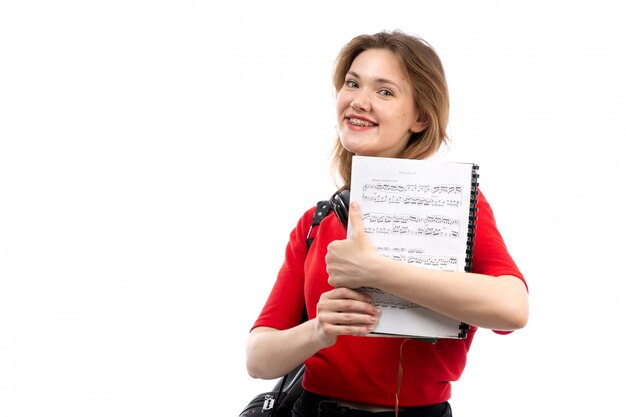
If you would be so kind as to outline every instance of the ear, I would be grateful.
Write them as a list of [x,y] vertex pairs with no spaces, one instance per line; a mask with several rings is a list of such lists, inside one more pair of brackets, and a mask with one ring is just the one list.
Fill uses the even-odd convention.
[[429,122],[422,117],[420,117],[411,125],[410,130],[413,133],[417,133],[421,132],[427,128],[429,124]]

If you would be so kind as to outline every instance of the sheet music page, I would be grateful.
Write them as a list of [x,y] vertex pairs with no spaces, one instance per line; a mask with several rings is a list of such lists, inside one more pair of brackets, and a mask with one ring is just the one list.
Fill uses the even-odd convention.
[[[461,163],[353,156],[350,200],[359,202],[364,227],[370,241],[383,256],[424,268],[451,271],[464,271],[465,265],[472,184],[472,164]],[[415,326],[422,326],[425,332],[438,337],[456,337],[459,323],[419,306],[376,289],[366,289],[374,298],[374,303],[384,311],[376,332],[387,334],[413,334]],[[418,312],[418,317],[405,315],[409,311]],[[352,225],[348,223],[348,236],[352,230]]]

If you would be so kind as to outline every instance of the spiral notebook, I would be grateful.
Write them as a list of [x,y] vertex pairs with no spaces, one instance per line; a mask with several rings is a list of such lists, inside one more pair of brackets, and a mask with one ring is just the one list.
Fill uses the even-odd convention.
[[[350,199],[360,204],[363,225],[370,241],[383,256],[425,268],[448,271],[471,272],[477,210],[476,206],[478,191],[478,165],[466,163],[354,156],[352,162],[352,171]],[[381,319],[371,335],[409,337],[429,339],[448,338],[462,339],[466,337],[469,326],[426,308],[374,288],[362,288],[373,297],[374,304],[382,310]],[[347,235],[351,234],[352,226],[349,222]]]

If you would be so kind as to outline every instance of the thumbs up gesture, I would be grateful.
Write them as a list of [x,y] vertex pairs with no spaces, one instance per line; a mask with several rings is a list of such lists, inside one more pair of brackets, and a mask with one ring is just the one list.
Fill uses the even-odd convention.
[[326,258],[327,270],[329,277],[328,283],[335,287],[345,287],[354,289],[366,286],[374,286],[377,274],[375,272],[381,257],[372,245],[369,240],[363,226],[360,209],[357,203],[353,201],[350,205],[349,216],[351,228],[351,234],[346,239],[332,242],[328,245]]

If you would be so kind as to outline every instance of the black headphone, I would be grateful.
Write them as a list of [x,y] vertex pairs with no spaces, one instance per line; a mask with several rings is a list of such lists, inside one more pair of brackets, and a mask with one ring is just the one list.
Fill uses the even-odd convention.
[[337,191],[331,198],[330,201],[331,207],[338,218],[347,229],[350,198],[350,193],[349,189],[345,189]]

